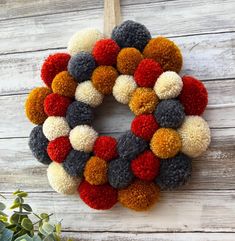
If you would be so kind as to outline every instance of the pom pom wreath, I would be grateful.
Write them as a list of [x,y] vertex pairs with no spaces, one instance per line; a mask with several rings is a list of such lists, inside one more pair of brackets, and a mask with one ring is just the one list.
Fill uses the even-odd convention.
[[77,83],[74,79],[67,71],[64,71],[57,74],[52,83],[52,88],[53,92],[59,94],[63,96],[72,97],[73,99],[75,92],[75,91],[77,87]]
[[60,137],[59,137],[54,140],[50,141],[47,147],[47,150],[48,154],[51,159],[52,160],[59,163],[63,162],[69,153],[71,149],[71,145],[68,137],[64,136]]
[[112,39],[114,39],[118,44],[121,48],[128,47],[134,47],[140,50],[141,51],[143,50],[145,46],[151,38],[151,35],[147,28],[143,25],[139,23],[129,20],[128,20],[117,26],[115,27],[112,32]]
[[120,48],[114,40],[110,39],[103,39],[96,42],[92,53],[98,65],[109,65],[111,66],[116,64],[116,62],[117,56],[120,50]]
[[79,31],[72,36],[68,43],[68,47],[67,48],[68,52],[72,55],[74,55],[82,51],[89,52],[91,53],[94,46],[97,41],[103,38],[103,35],[99,30],[91,28],[87,28],[89,29],[84,29],[80,31]]
[[132,94],[135,90],[137,87],[136,82],[135,84],[134,78],[130,75],[120,75],[116,80],[114,85],[113,88],[113,95],[117,101],[123,104],[128,104],[130,100]]
[[91,124],[94,118],[94,113],[93,108],[88,105],[88,104],[78,101],[75,101],[71,104],[70,104],[67,110],[66,118],[69,125],[72,128],[76,127],[78,125],[88,124],[89,125]]
[[114,67],[110,66],[98,66],[94,71],[92,75],[92,82],[95,88],[101,93],[105,95],[111,94],[112,92],[113,87],[118,76],[118,73]]
[[130,163],[129,161],[125,159],[119,158],[120,159],[116,159],[112,160],[109,164],[108,171],[108,179],[111,186],[115,188],[124,188],[131,184],[134,178],[134,176],[131,170]]
[[96,131],[91,127],[87,125],[81,125],[77,126],[71,130],[69,138],[72,146],[75,150],[87,152],[91,152],[93,148],[93,146],[98,135]]
[[203,114],[208,103],[208,94],[204,84],[195,78],[190,76],[183,76],[182,81],[183,79],[183,86],[180,96],[179,94],[179,99],[185,109],[185,113],[188,115],[199,115]]
[[138,137],[145,139],[146,141],[150,141],[150,140],[155,132],[158,128],[158,123],[157,123],[155,118],[154,115],[150,114],[143,114],[145,115],[140,115],[135,117],[131,124],[131,131]]
[[144,114],[148,114],[152,113],[155,109],[158,103],[158,99],[155,93],[152,89],[149,88],[139,87],[133,93],[129,103],[129,106],[132,112],[136,115]]
[[88,160],[88,161],[85,166],[84,174],[85,180],[91,184],[92,185],[100,185],[105,184],[108,180],[107,173],[108,169],[108,165],[106,161],[98,157],[94,156]]
[[103,95],[98,91],[96,89],[93,85],[91,81],[88,80],[78,85],[78,86],[75,93],[75,98],[78,102],[79,101],[83,102],[93,107],[95,107],[101,104],[103,100]]
[[116,139],[110,136],[101,136],[96,139],[93,149],[94,154],[99,157],[107,161],[111,160],[117,157],[118,156],[117,149],[117,143]]
[[46,120],[47,116],[45,112],[44,111],[43,104],[46,97],[51,93],[50,89],[49,89],[45,87],[40,87],[33,89],[28,96],[25,103],[25,112],[28,119],[33,123],[37,125],[39,125],[43,123]]
[[49,157],[47,153],[47,149],[48,141],[44,135],[42,130],[42,126],[37,126],[32,129],[32,130],[29,137],[29,147],[35,158],[41,163],[46,165],[51,163],[51,159]]
[[66,114],[67,109],[71,102],[71,99],[67,97],[63,96],[60,95],[56,93],[52,93],[45,98],[44,103],[44,109],[45,113],[49,116],[65,116]]
[[160,158],[164,159],[173,157],[174,156],[178,153],[181,147],[181,140],[179,135],[175,130],[168,128],[161,128],[157,130],[153,136],[150,143],[150,147],[154,154]]
[[124,189],[119,190],[118,195],[118,199],[119,201],[123,206],[136,211],[145,211],[152,207],[158,200],[159,199],[160,189],[153,183],[145,182],[140,180],[136,180],[136,181],[126,188]]
[[64,117],[60,117],[50,116],[45,121],[43,125],[43,132],[47,139],[50,140],[50,141],[62,136],[66,136],[69,134],[70,130],[70,129],[66,120]]
[[44,62],[41,69],[41,77],[45,84],[49,87],[51,87],[51,84],[55,76],[59,73],[67,70],[67,66],[70,59],[70,55],[66,53],[54,53],[56,54],[49,55]]
[[185,184],[191,176],[192,166],[191,161],[187,156],[183,154],[180,154],[176,156],[175,157],[163,160],[160,163],[160,172],[159,176],[155,179],[155,183],[160,186],[161,190],[170,190],[176,188]]
[[85,181],[83,181],[79,186],[78,191],[81,199],[90,207],[94,209],[103,210],[109,209],[113,207],[117,202],[118,194],[117,195],[117,190],[112,187],[108,184],[98,185],[92,185]]
[[154,114],[156,118],[157,122],[161,127],[176,128],[180,127],[181,123],[182,124],[185,117],[184,109],[180,102],[178,100],[172,99],[168,99],[170,100],[164,100],[159,103],[156,109]]
[[78,177],[82,178],[83,176],[84,170],[86,163],[90,157],[90,154],[81,151],[71,150],[69,154],[67,156],[63,163],[63,167],[66,172],[71,176]]
[[129,131],[128,131],[125,133],[118,139],[117,148],[119,156],[123,159],[130,160],[134,159],[136,156],[147,148],[147,143],[142,139],[138,137],[137,137]]
[[178,132],[181,138],[182,142],[182,147],[181,151],[187,155],[191,157],[197,157],[201,155],[207,149],[209,145],[211,140],[210,131],[209,127],[207,123],[202,117],[198,116],[186,116],[186,117],[182,125],[178,130]]
[[68,72],[80,83],[90,79],[93,71],[95,69],[96,65],[95,61],[93,57],[90,53],[86,52],[81,52],[71,57],[71,58],[68,64]]
[[52,162],[49,166],[47,170],[47,175],[50,186],[57,192],[63,194],[67,195],[71,195],[75,193],[79,184],[80,180],[75,177],[72,177],[66,173],[61,164],[54,162]]
[[143,52],[145,58],[149,58],[153,59],[159,63],[165,72],[166,71],[173,71],[178,73],[181,70],[183,61],[181,53],[179,49],[176,44],[172,41],[164,37],[158,37],[150,40],[146,46]]
[[160,75],[160,76],[155,84],[154,89],[159,99],[165,99],[176,98],[180,93],[182,89],[183,85],[183,83],[181,77],[176,73],[172,71],[167,71]]
[[147,181],[152,181],[157,175],[158,177],[160,166],[160,159],[159,159],[152,153],[153,152],[149,150],[147,151],[146,151],[137,156],[136,158],[131,161],[131,168],[134,175],[140,179]]
[[153,88],[154,85],[158,78],[163,72],[162,68],[161,68],[160,64],[155,61],[151,59],[143,59],[139,64],[134,74],[134,78],[138,86],[142,87]]
[[138,65],[141,61],[143,58],[143,57],[140,51],[134,48],[123,48],[119,53],[117,57],[117,68],[120,73],[128,75],[133,75]]

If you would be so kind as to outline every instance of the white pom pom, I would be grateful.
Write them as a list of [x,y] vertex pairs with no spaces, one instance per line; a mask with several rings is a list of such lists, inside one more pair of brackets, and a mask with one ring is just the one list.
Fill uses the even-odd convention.
[[116,80],[113,89],[113,95],[117,101],[124,104],[128,104],[130,100],[132,94],[135,90],[137,87],[137,85],[135,81],[134,80],[133,76],[129,75],[120,75]]

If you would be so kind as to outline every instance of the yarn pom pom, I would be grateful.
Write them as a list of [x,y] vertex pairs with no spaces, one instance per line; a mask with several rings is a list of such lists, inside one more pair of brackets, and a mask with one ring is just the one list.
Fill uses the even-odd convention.
[[128,75],[133,75],[138,65],[141,61],[143,58],[143,57],[140,51],[135,48],[123,48],[119,53],[117,57],[117,68],[120,73]]
[[48,154],[51,159],[52,160],[59,163],[63,162],[69,153],[71,149],[71,145],[68,137],[64,136],[60,137],[59,137],[54,140],[50,141],[47,147],[47,150]]
[[122,135],[118,140],[117,148],[120,158],[127,160],[131,160],[135,158],[136,156],[147,148],[147,143],[142,139],[138,137],[137,137],[129,131],[128,131]]
[[51,159],[49,157],[47,153],[47,149],[48,141],[44,135],[42,130],[42,126],[37,126],[32,129],[32,130],[29,137],[29,147],[32,153],[37,160],[43,164],[47,165],[51,163]]
[[143,52],[145,58],[149,58],[153,59],[159,63],[161,63],[160,64],[164,71],[169,71],[167,70],[173,71],[178,73],[181,70],[183,61],[182,56],[180,50],[176,44],[172,41],[164,37],[158,37],[150,40],[146,46]]
[[149,150],[147,151],[146,151],[137,156],[136,158],[131,161],[131,168],[134,175],[140,179],[147,181],[152,181],[159,173],[160,164],[160,160],[152,153],[153,152]]
[[147,141],[149,141],[152,137],[155,132],[158,128],[158,123],[157,123],[155,118],[154,115],[150,114],[143,114],[145,115],[140,115],[135,117],[131,124],[131,130],[136,136],[144,139]]
[[93,71],[95,69],[96,65],[95,61],[93,57],[90,53],[86,52],[81,52],[71,57],[71,58],[68,64],[68,71],[79,83],[90,79]]
[[91,28],[87,28],[77,32],[72,36],[68,43],[68,47],[67,48],[68,52],[72,55],[74,55],[82,51],[89,52],[91,53],[94,46],[97,41],[103,38],[103,35],[99,30]]
[[158,103],[158,99],[155,93],[152,89],[143,87],[138,87],[133,93],[131,99],[129,103],[129,106],[131,110],[135,115],[146,114],[151,114],[155,109]]
[[109,65],[111,66],[116,64],[117,56],[120,50],[120,48],[114,40],[110,39],[103,39],[96,42],[92,52],[95,59],[99,66],[100,65]]
[[67,195],[71,195],[75,193],[79,184],[80,180],[74,177],[72,177],[66,173],[61,164],[54,162],[52,162],[49,166],[47,170],[47,175],[50,186],[57,192],[63,194]]
[[185,184],[191,176],[192,166],[191,161],[187,156],[183,154],[180,154],[176,156],[175,157],[163,160],[161,160],[160,165],[160,172],[159,176],[155,179],[155,183],[160,186],[161,190],[170,190],[176,188]]
[[71,99],[67,97],[62,96],[56,93],[52,93],[45,98],[44,103],[44,109],[45,113],[49,116],[65,116],[66,114],[67,109],[71,102]]
[[208,103],[208,94],[204,84],[195,78],[190,76],[183,76],[182,81],[183,79],[183,88],[179,97],[180,102],[181,102],[185,109],[185,113],[188,115],[199,115],[203,114]]
[[87,152],[91,152],[93,148],[93,146],[98,135],[96,131],[91,127],[87,125],[81,125],[77,126],[71,130],[69,138],[72,146],[75,150]]
[[28,96],[25,103],[25,112],[28,119],[33,123],[37,125],[39,125],[43,123],[46,120],[47,116],[45,112],[44,111],[43,104],[46,97],[51,93],[50,89],[49,89],[45,87],[40,87],[33,89]]
[[176,98],[180,93],[182,89],[183,85],[183,83],[181,77],[176,73],[172,71],[167,71],[163,73],[162,73],[155,84],[154,89],[159,99],[165,99]]
[[79,101],[75,101],[71,104],[70,104],[67,110],[66,118],[70,127],[73,128],[77,126],[77,125],[88,124],[88,125],[91,124],[94,118],[93,108],[92,108],[87,104]]
[[108,180],[107,173],[108,169],[108,165],[106,161],[98,157],[94,156],[88,160],[88,161],[85,166],[84,174],[85,180],[91,184],[92,185],[100,185],[105,184]]
[[80,151],[77,151],[72,149],[68,155],[67,156],[63,163],[63,167],[66,172],[70,175],[75,177],[79,177],[82,178],[83,176],[84,170],[86,163],[90,157],[90,155],[91,154]]
[[70,59],[70,55],[66,53],[54,53],[56,54],[49,55],[44,62],[41,69],[41,77],[45,84],[49,87],[51,87],[51,84],[55,76],[59,73],[67,70],[67,66]]
[[115,27],[112,32],[112,39],[114,39],[118,44],[121,48],[128,47],[133,47],[138,49],[141,51],[143,50],[145,46],[151,38],[151,35],[147,28],[143,25],[139,23],[129,20],[128,20],[117,26]]
[[160,158],[164,159],[173,157],[174,156],[178,153],[181,147],[181,140],[179,135],[175,130],[168,128],[161,128],[157,130],[153,136],[150,143],[150,147],[154,154]]
[[117,157],[117,143],[116,139],[110,136],[101,136],[96,139],[93,149],[94,154],[99,157],[107,161],[111,160]]
[[211,140],[210,131],[209,127],[207,123],[202,117],[198,116],[186,116],[185,120],[182,125],[178,130],[178,132],[181,138],[182,142],[182,152],[191,157],[197,157],[201,155],[207,149],[209,145]]
[[140,180],[136,180],[136,181],[126,188],[124,189],[119,190],[118,195],[118,199],[119,201],[123,206],[136,211],[145,211],[152,207],[158,200],[159,199],[160,189],[153,183],[145,182]]
[[168,99],[170,100],[164,100],[159,103],[154,114],[158,123],[161,127],[176,128],[180,127],[181,123],[182,124],[185,117],[184,109],[183,107],[178,100],[172,99]]
[[98,185],[92,185],[87,182],[88,181],[84,181],[79,185],[78,190],[81,199],[90,207],[94,209],[100,210],[104,210],[112,208],[117,202],[117,196],[118,198],[117,190],[112,187],[108,184]]
[[50,141],[62,136],[66,136],[69,134],[70,130],[70,129],[66,120],[64,117],[60,117],[50,116],[45,121],[43,125],[43,132],[47,139],[50,140]]
[[52,83],[52,88],[53,92],[59,94],[63,96],[72,97],[73,99],[75,92],[75,91],[77,87],[77,83],[75,80],[67,71],[64,71],[57,74]]
[[130,100],[132,94],[137,87],[136,82],[135,84],[134,78],[130,75],[118,75],[120,76],[116,79],[115,84],[113,88],[113,95],[117,101],[123,104],[128,104]]
[[134,176],[131,170],[130,163],[128,160],[119,158],[120,159],[116,159],[112,160],[109,164],[108,171],[108,179],[111,186],[115,188],[124,188],[131,184],[134,178]]
[[163,72],[162,68],[161,68],[160,64],[155,61],[151,59],[143,59],[139,64],[134,74],[134,78],[138,86],[142,87],[153,88],[154,85],[158,78]]
[[112,92],[113,87],[118,76],[118,73],[114,67],[110,66],[98,66],[94,71],[92,75],[92,82],[95,88],[101,93],[105,95],[111,94]]
[[91,81],[88,80],[78,85],[75,94],[75,98],[78,102],[79,101],[83,102],[93,107],[95,107],[101,104],[103,100],[103,95],[98,91],[96,89],[93,85]]

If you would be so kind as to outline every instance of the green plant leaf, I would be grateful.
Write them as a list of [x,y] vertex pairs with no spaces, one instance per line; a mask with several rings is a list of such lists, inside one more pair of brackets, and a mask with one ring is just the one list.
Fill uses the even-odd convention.
[[4,203],[0,202],[0,211],[1,211],[5,210],[6,206]]
[[2,233],[5,228],[6,228],[4,223],[0,221],[0,233]]
[[21,222],[21,226],[25,229],[29,231],[33,230],[33,225],[32,221],[28,218],[24,218]]
[[33,240],[28,234],[24,234],[24,235],[19,237],[14,240],[16,241],[33,241]]
[[47,236],[42,240],[45,241],[55,241],[55,239],[53,235],[54,234],[51,234]]
[[22,191],[16,194],[18,197],[27,197],[28,195],[28,193]]
[[42,219],[46,222],[50,221],[49,220],[49,215],[46,213],[41,213],[40,216],[41,220]]
[[26,216],[32,214],[29,212],[25,212],[21,211],[23,212],[14,211],[14,213],[19,215],[22,216]]
[[15,224],[17,224],[19,220],[20,217],[19,214],[15,213],[10,217],[10,223]]
[[56,232],[59,236],[61,233],[61,223],[59,223],[55,225]]
[[34,241],[42,241],[42,240],[38,235],[34,235],[32,239]]
[[14,209],[19,207],[20,205],[20,203],[13,203],[10,207],[10,209]]
[[8,229],[4,229],[2,233],[1,234],[1,240],[7,241],[11,241],[13,237],[13,231],[12,231]]
[[54,226],[47,222],[44,222],[42,226],[42,229],[48,234],[50,234],[54,232],[55,228]]
[[30,205],[28,204],[22,204],[22,207],[25,211],[32,212],[32,209]]
[[39,234],[40,233],[44,236],[45,236],[49,235],[42,229],[42,226],[40,226],[38,230],[39,230]]

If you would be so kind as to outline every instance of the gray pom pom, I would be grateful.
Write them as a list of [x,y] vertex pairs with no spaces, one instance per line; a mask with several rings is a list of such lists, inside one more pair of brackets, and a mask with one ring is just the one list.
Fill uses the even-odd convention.
[[189,157],[183,154],[180,154],[172,158],[161,160],[160,165],[160,172],[159,176],[155,179],[155,183],[160,186],[161,190],[170,190],[178,187],[185,184],[191,176],[192,167],[191,160]]
[[71,57],[68,64],[68,70],[69,72],[79,83],[90,79],[93,71],[95,69],[96,65],[95,61],[93,57],[90,53],[86,52],[79,52],[79,53]]
[[47,153],[47,149],[48,141],[46,137],[44,135],[42,130],[42,126],[37,126],[32,129],[32,130],[29,137],[29,144],[28,142],[31,151],[36,159],[43,164],[47,165],[51,163],[51,159],[49,157]]
[[154,114],[158,123],[161,127],[172,128],[178,128],[182,124],[185,117],[184,109],[182,105],[178,100],[172,99],[167,99],[169,100],[164,100],[159,103]]
[[143,25],[139,23],[129,20],[128,20],[117,26],[115,27],[112,32],[112,39],[116,41],[118,45],[122,48],[127,47],[133,47],[139,49],[141,52],[151,38],[151,35],[147,28]]
[[121,136],[118,140],[117,147],[118,153],[120,157],[127,160],[131,160],[135,158],[137,155],[144,151],[147,147],[147,142],[144,140],[134,135],[131,131],[127,131],[126,133]]
[[86,163],[90,157],[90,154],[81,151],[71,150],[69,154],[63,163],[64,170],[70,175],[76,177],[83,177],[84,168]]
[[133,180],[134,176],[131,170],[130,163],[128,160],[123,159],[119,158],[119,159],[112,160],[109,164],[108,174],[109,184],[115,188],[124,188],[131,184],[132,180]]
[[77,125],[81,125],[85,124],[90,125],[92,122],[94,118],[93,108],[88,105],[88,104],[78,101],[75,101],[71,104],[70,104],[67,110],[66,117],[67,121],[71,128],[73,128],[77,126]]

